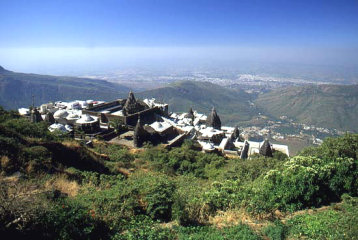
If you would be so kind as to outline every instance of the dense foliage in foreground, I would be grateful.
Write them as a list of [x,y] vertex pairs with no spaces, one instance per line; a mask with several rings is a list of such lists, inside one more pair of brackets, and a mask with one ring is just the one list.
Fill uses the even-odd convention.
[[31,124],[14,113],[0,110],[0,157],[1,161],[0,194],[0,236],[10,235],[14,238],[67,239],[260,239],[266,237],[270,239],[295,239],[303,237],[310,239],[354,239],[358,234],[358,197],[358,135],[351,134],[338,138],[327,139],[320,147],[306,149],[297,156],[288,158],[276,152],[273,158],[254,156],[249,161],[198,152],[195,144],[187,142],[180,148],[167,149],[149,146],[142,151],[131,151],[125,148],[97,141],[91,149],[63,137],[48,133],[44,124]]

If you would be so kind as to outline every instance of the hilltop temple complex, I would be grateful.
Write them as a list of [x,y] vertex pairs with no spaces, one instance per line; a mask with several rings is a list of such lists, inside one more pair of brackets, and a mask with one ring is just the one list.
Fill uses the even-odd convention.
[[188,112],[184,113],[169,113],[168,108],[168,104],[158,102],[154,99],[137,100],[132,92],[129,92],[128,99],[118,99],[111,102],[96,101],[90,100],[85,101],[59,102],[44,104],[38,108],[34,107],[31,110],[23,108],[19,109],[20,114],[28,117],[30,121],[35,122],[44,121],[48,122],[50,131],[57,131],[65,133],[70,132],[77,138],[86,136],[91,138],[99,136],[111,143],[125,145],[131,147],[138,148],[142,147],[145,143],[158,144],[163,144],[168,147],[172,147],[179,146],[186,139],[191,139],[197,142],[201,147],[203,151],[208,153],[215,152],[223,154],[236,155],[243,159],[249,158],[254,154],[259,154],[264,156],[271,157],[274,151],[280,151],[289,156],[289,151],[287,145],[271,144],[267,139],[262,142],[251,141],[242,138],[238,127],[232,127],[222,126],[220,117],[214,107],[208,116],[199,113],[190,108]]

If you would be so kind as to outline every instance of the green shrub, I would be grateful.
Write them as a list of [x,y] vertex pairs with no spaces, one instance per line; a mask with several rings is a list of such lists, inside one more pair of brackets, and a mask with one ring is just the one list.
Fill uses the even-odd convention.
[[107,189],[113,186],[114,186],[124,179],[125,178],[121,175],[113,175],[101,174],[96,172],[84,171],[80,171],[74,168],[69,168],[70,172],[80,177],[81,183],[84,185],[89,185],[93,186],[98,187],[101,189]]
[[4,238],[10,237],[14,239],[37,239],[44,238],[43,232],[45,232],[42,221],[47,214],[50,208],[49,203],[43,195],[34,190],[35,185],[29,183],[24,181],[5,181],[0,178],[0,235]]
[[174,200],[172,208],[172,216],[173,220],[177,220],[179,224],[184,226],[191,225],[198,225],[204,223],[206,223],[210,214],[209,209],[206,204],[203,197],[208,188],[208,182],[200,179],[198,179],[192,176],[179,176],[175,178],[176,190],[173,197]]
[[143,214],[143,210],[138,199],[138,194],[137,190],[134,185],[129,184],[125,181],[120,181],[115,185],[103,190],[99,190],[95,187],[90,187],[84,192],[75,197],[77,201],[88,209],[92,209],[96,213],[96,217],[106,222],[113,231],[124,231],[122,224],[123,220],[128,220],[139,214]]
[[137,190],[145,204],[146,213],[154,219],[158,219],[162,220],[167,221],[171,219],[171,213],[173,201],[173,194],[175,190],[175,185],[167,176],[163,175],[156,175],[148,174],[144,176],[138,174],[132,177],[128,182],[134,185],[139,188]]
[[7,120],[19,118],[21,116],[17,113],[19,112],[13,111],[8,111],[4,110],[4,109],[1,105],[0,108],[0,123],[7,121]]
[[267,173],[269,170],[281,168],[283,164],[287,161],[287,158],[271,158],[265,157],[258,155],[254,155],[250,160],[235,159],[231,167],[225,174],[226,178],[230,179],[237,180],[243,183],[250,183],[259,177]]
[[245,190],[243,186],[237,181],[233,180],[227,180],[222,182],[213,182],[210,189],[204,193],[203,197],[206,204],[210,210],[211,213],[215,213],[218,210],[227,210],[225,209],[240,207],[241,203],[245,196]]
[[46,148],[42,146],[34,146],[32,147],[24,148],[22,154],[23,163],[25,166],[26,164],[28,169],[31,168],[30,172],[37,172],[40,170],[47,170],[51,168],[52,166],[52,155],[50,151]]
[[175,191],[175,184],[165,176],[139,173],[127,179],[118,179],[101,175],[92,174],[88,173],[89,183],[96,182],[97,185],[91,184],[80,194],[75,199],[86,207],[95,211],[98,218],[106,222],[113,231],[124,231],[123,221],[127,222],[134,217],[141,215],[146,215],[152,219],[156,219],[166,221],[171,219],[171,213],[173,201],[173,194]]
[[357,194],[357,162],[352,159],[346,158],[341,158],[329,160],[325,160],[315,157],[311,157],[297,156],[286,162],[281,170],[271,170],[263,177],[256,180],[251,189],[249,204],[249,209],[256,213],[265,212],[269,212],[277,209],[292,211],[306,207],[315,207],[332,202],[338,201],[342,193],[349,193],[355,195]]
[[126,230],[122,232],[116,234],[111,238],[114,240],[151,240],[149,239],[156,240],[167,240],[176,239],[174,233],[168,228],[162,228],[155,222],[151,219],[142,215],[134,217],[129,221],[123,223],[124,227]]
[[45,217],[43,221],[47,234],[49,234],[51,239],[108,239],[109,230],[105,224],[97,218],[96,214],[94,211],[84,207],[76,201],[68,200],[58,202],[54,207],[53,210],[48,213]]
[[17,158],[19,153],[21,150],[21,146],[17,140],[12,138],[1,136],[0,134],[0,155],[4,156],[8,156],[12,158]]
[[152,166],[155,170],[169,174],[192,175],[196,177],[205,178],[211,177],[217,175],[217,169],[225,165],[225,158],[222,157],[215,154],[206,154],[193,149],[195,146],[188,142],[181,147],[175,148],[169,151],[159,146],[155,147],[149,148],[144,152],[140,156],[142,160],[150,162]]
[[178,239],[205,240],[236,240],[234,239],[241,240],[257,240],[262,238],[257,235],[246,225],[240,224],[240,225],[219,229],[207,226],[187,227],[180,227],[177,229],[178,233]]
[[131,154],[129,152],[127,148],[121,146],[108,144],[97,144],[95,147],[95,151],[96,151],[102,154],[106,154],[109,156],[110,160],[110,161],[119,162],[123,162],[127,163],[132,161],[134,160],[134,156]]
[[49,132],[47,128],[48,126],[46,122],[32,123],[31,123],[27,120],[23,118],[18,118],[20,119],[11,119],[1,124],[6,127],[9,128],[22,135],[27,137],[38,138],[42,138],[46,140],[54,140],[57,138]]
[[330,138],[326,138],[322,144],[318,147],[310,147],[305,149],[300,152],[300,155],[305,156],[315,156],[324,159],[347,158],[358,159],[358,134],[346,134],[342,137]]
[[288,233],[288,229],[287,228],[281,221],[277,220],[273,223],[275,224],[270,225],[263,229],[263,233],[271,240],[284,240],[286,237]]
[[324,211],[301,215],[293,218],[287,222],[287,227],[289,227],[289,238],[319,239],[358,239],[358,218],[357,214],[358,210],[358,199],[345,195],[343,198],[343,204],[334,206],[330,209]]

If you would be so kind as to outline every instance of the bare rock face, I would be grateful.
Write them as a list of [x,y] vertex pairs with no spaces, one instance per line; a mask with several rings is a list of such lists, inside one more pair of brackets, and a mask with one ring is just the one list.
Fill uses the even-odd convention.
[[271,157],[273,156],[271,146],[268,140],[266,139],[261,147],[259,151],[260,154],[267,157]]
[[220,118],[217,113],[214,107],[213,108],[210,114],[207,119],[207,126],[214,127],[212,128],[219,129],[220,131],[221,127],[221,122]]

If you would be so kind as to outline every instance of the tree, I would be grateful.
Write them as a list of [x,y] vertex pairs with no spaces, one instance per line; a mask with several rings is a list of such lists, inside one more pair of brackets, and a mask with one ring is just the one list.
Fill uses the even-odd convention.
[[119,134],[124,128],[122,121],[116,118],[114,119],[113,119],[109,122],[109,126],[113,128],[116,134]]

